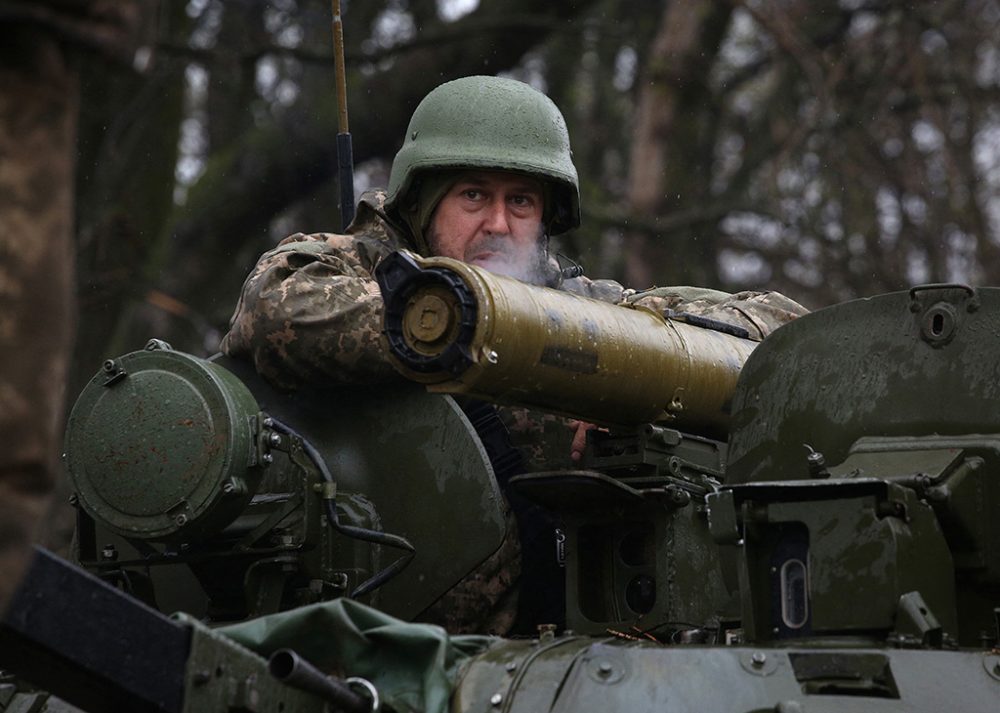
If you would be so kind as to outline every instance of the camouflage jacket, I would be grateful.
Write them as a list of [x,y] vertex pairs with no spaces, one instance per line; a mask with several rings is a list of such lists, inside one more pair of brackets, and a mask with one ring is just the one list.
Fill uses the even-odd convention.
[[[392,251],[416,247],[387,220],[382,208],[385,195],[382,191],[365,193],[347,234],[294,234],[263,256],[246,281],[222,349],[227,355],[251,360],[260,374],[280,388],[326,387],[349,383],[372,383],[402,378],[392,369],[381,333],[383,303],[373,272],[375,265]],[[553,264],[550,286],[607,302],[628,303],[653,309],[692,313],[744,327],[757,340],[805,311],[800,305],[776,293],[748,292],[731,295],[717,291],[690,287],[662,288],[636,293],[611,280],[563,279]],[[444,626],[452,633],[507,633],[515,617],[521,553],[513,518],[508,516],[508,536],[502,547],[421,617]],[[523,452],[527,471],[572,467],[569,450],[576,428],[567,418],[506,407],[499,412],[510,433],[511,445]]]
[[[400,378],[389,363],[387,347],[381,337],[382,299],[373,272],[375,265],[388,254],[399,249],[416,249],[412,242],[390,224],[382,209],[385,193],[371,190],[361,198],[355,219],[345,234],[294,234],[263,255],[243,285],[242,294],[221,347],[226,354],[251,360],[259,373],[277,386],[290,391],[304,386],[319,387],[350,383],[371,383]],[[627,290],[612,280],[562,279],[554,266],[550,286],[599,300],[700,315],[746,328],[752,339],[760,340],[779,326],[806,312],[805,308],[775,292],[743,292],[732,295],[714,290],[689,287],[656,288],[641,292]]]
[[[304,386],[319,387],[350,383],[372,383],[401,378],[390,365],[387,346],[382,339],[382,298],[373,274],[375,265],[392,251],[417,248],[404,234],[393,227],[382,210],[384,191],[371,191],[362,196],[355,219],[345,234],[295,234],[282,241],[276,248],[264,254],[244,284],[239,302],[221,347],[226,354],[251,360],[259,373],[280,388],[291,390]],[[624,291],[620,284],[610,280],[593,280],[583,277],[561,280],[558,269],[553,265],[549,283],[561,289],[610,302],[621,301]]]

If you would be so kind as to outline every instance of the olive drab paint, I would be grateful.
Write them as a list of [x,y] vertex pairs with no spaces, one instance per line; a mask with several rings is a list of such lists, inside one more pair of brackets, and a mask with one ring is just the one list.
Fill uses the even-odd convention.
[[[404,617],[416,616],[471,570],[501,548],[507,527],[502,500],[483,449],[453,400],[429,399],[415,387],[354,388],[289,396],[273,389],[246,364],[220,355],[209,361],[176,351],[154,339],[149,348],[107,361],[81,394],[71,414],[66,433],[67,466],[73,480],[80,524],[76,558],[85,567],[101,573],[137,562],[154,570],[156,583],[133,593],[167,612],[182,610],[217,621],[232,621],[279,611],[293,601],[302,604],[342,597],[397,558],[395,549],[353,543],[345,548],[341,534],[330,529],[323,514],[326,500],[333,500],[344,525],[401,533],[419,550],[408,566],[396,577],[362,600]],[[336,481],[327,484],[304,450],[304,440],[313,445]],[[296,435],[289,438],[273,422],[292,424]],[[445,537],[451,527],[467,533],[463,538]],[[130,582],[150,581],[137,572]]]
[[422,172],[457,169],[516,171],[533,176],[554,187],[555,211],[548,227],[550,234],[556,235],[576,227],[580,224],[580,204],[577,172],[573,164],[567,127],[560,111],[548,97],[523,82],[490,76],[470,76],[442,84],[427,95],[414,111],[401,148],[394,159],[387,188],[386,209],[390,215],[397,215],[408,208],[411,193]]
[[246,386],[229,371],[204,360],[174,350],[160,340],[151,340],[144,350],[108,360],[81,395],[68,420],[66,444],[67,466],[80,508],[117,535],[144,540],[188,542],[223,528],[246,508],[264,473],[257,436],[261,410]]
[[538,288],[449,258],[421,258],[410,253],[399,253],[382,261],[376,271],[386,303],[386,331],[397,368],[408,377],[428,385],[432,392],[470,395],[500,403],[525,406],[608,425],[632,425],[655,422],[703,434],[724,434],[728,421],[728,409],[740,370],[758,342],[668,318],[647,309],[613,305],[552,289]]
[[[944,633],[970,646],[998,627],[993,608],[1000,605],[1000,518],[995,517],[1000,498],[1000,379],[997,356],[1000,351],[1000,290],[956,285],[926,285],[903,292],[854,301],[815,312],[775,332],[746,364],[734,401],[726,480],[740,493],[740,484],[756,485],[814,478],[851,487],[866,478],[890,484],[893,493],[881,507],[869,505],[881,520],[893,524],[894,548],[905,547],[905,538],[917,538],[912,556],[863,544],[872,541],[858,529],[842,535],[843,556],[850,553],[856,569],[885,574],[861,588],[861,579],[831,578],[818,596],[836,602],[863,592],[873,607],[840,610],[840,628],[873,629],[874,603],[907,579],[925,573],[929,579],[922,591]],[[825,468],[810,473],[806,446],[824,456]],[[884,630],[900,612],[883,603],[879,626]],[[797,507],[807,508],[808,497]]]
[[[265,659],[279,641],[352,676],[365,675],[374,689],[392,697],[406,679],[402,708],[432,713],[644,711],[968,711],[992,713],[1000,700],[1000,430],[1000,373],[1000,289],[934,285],[830,307],[777,330],[746,356],[734,388],[725,382],[731,415],[727,440],[691,424],[653,422],[646,392],[591,386],[612,332],[596,330],[597,361],[573,349],[594,318],[588,309],[558,311],[573,339],[535,364],[487,380],[576,400],[566,383],[532,374],[548,367],[570,372],[598,405],[631,394],[643,416],[589,435],[583,458],[575,467],[508,475],[507,490],[556,515],[560,528],[547,545],[559,548],[566,574],[566,629],[541,621],[536,639],[447,638],[442,629],[392,619],[412,620],[492,553],[502,552],[509,523],[496,477],[504,457],[451,398],[416,384],[287,393],[271,389],[246,363],[224,357],[194,364],[198,373],[228,370],[222,389],[251,395],[232,422],[258,420],[250,442],[264,471],[245,509],[233,518],[209,497],[197,532],[139,539],[114,535],[115,520],[94,506],[80,507],[77,558],[82,566],[130,595],[165,608],[178,604],[176,589],[199,590],[212,601],[198,613],[216,623],[245,621],[238,643],[200,624],[183,674],[186,710],[252,709],[255,677],[267,677]],[[129,474],[114,462],[121,444],[138,463],[152,447],[244,449],[234,441],[178,439],[176,400],[196,405],[214,389],[191,377],[175,391],[160,388],[186,373],[189,357],[178,355],[148,363],[135,354],[116,358],[98,372],[73,411],[67,463],[88,465],[76,474],[78,497],[93,489]],[[505,281],[429,260],[440,280],[408,296],[397,313],[401,338],[409,341],[408,369],[426,382],[476,375],[475,350],[486,356],[484,374],[504,363],[508,350],[482,348],[546,330],[548,297],[537,297],[538,311],[518,305]],[[203,480],[209,490],[226,488],[215,461],[177,454],[160,470],[147,463],[136,469],[168,512],[180,484]],[[395,550],[351,536],[360,529],[395,534],[413,543],[417,555],[365,599],[385,614],[342,599],[355,583],[400,561]],[[299,692],[285,700],[285,711],[321,711],[326,702]],[[135,420],[119,413],[134,402],[155,412]],[[506,393],[470,384],[473,392],[502,400]],[[438,641],[421,661],[413,643]],[[648,315],[629,307],[601,305],[632,317]],[[265,700],[283,700],[269,678]],[[342,621],[332,629],[316,627],[319,619]],[[342,645],[365,654],[338,658]],[[323,511],[332,504],[341,528]],[[725,336],[708,322],[697,328]],[[151,532],[160,512],[148,514]],[[433,680],[423,674],[436,661]]]

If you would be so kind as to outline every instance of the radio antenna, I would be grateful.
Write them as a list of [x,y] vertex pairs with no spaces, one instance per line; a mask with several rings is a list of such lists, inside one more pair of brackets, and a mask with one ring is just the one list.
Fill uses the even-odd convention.
[[353,173],[353,151],[348,119],[343,30],[340,0],[332,0],[334,51],[338,113],[337,155],[340,198],[341,229],[345,230],[354,218],[355,211]]

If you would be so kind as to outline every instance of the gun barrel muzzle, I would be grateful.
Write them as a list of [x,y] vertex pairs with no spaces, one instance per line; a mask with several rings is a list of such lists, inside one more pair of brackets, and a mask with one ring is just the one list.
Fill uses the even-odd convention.
[[377,696],[370,684],[366,688],[373,697],[369,697],[358,693],[350,687],[350,681],[342,681],[324,673],[290,649],[280,649],[272,654],[268,661],[268,669],[272,676],[289,685],[314,694],[330,703],[335,710],[347,713],[371,713],[379,708]]

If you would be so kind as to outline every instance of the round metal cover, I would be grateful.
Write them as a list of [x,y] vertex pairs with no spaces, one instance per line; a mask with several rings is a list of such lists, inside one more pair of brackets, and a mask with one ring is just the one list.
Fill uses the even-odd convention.
[[260,409],[246,387],[229,372],[202,359],[171,350],[138,351],[105,363],[104,369],[89,382],[74,407],[69,420],[66,439],[66,461],[82,507],[96,520],[124,536],[152,539],[181,539],[228,523],[243,508],[260,476],[255,464],[253,422]]

